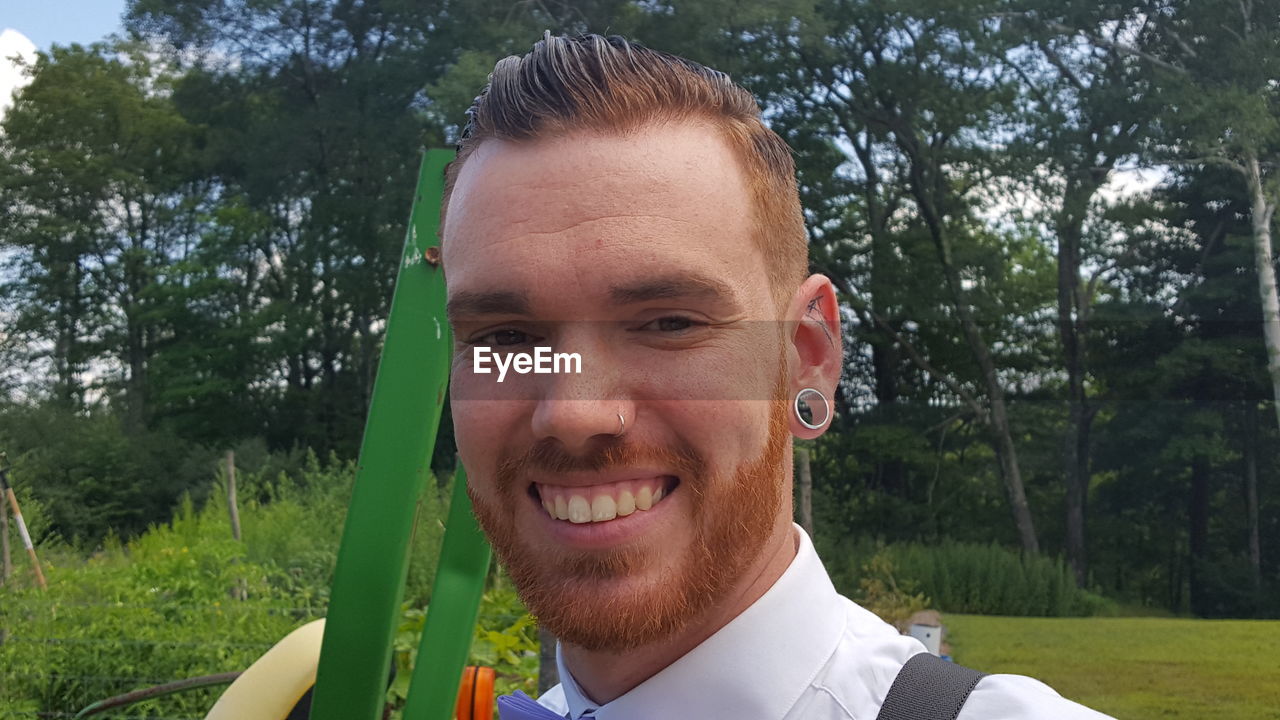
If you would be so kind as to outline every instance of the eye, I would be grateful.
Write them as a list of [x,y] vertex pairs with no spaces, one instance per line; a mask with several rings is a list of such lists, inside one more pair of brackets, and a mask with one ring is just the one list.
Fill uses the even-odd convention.
[[491,346],[510,346],[524,344],[530,342],[532,338],[528,334],[518,330],[508,328],[498,330],[479,336],[472,340],[472,344]]
[[674,334],[680,334],[703,324],[691,318],[683,316],[665,316],[655,319],[645,324],[641,329],[656,330],[663,333]]

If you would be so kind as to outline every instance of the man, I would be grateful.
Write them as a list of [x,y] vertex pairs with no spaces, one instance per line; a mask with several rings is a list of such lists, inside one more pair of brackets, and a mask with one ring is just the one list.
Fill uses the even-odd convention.
[[[448,311],[457,342],[451,389],[455,435],[478,519],[530,611],[559,639],[557,656],[562,684],[539,699],[549,717],[633,720],[660,718],[875,718],[901,666],[924,647],[836,593],[806,534],[791,521],[792,437],[815,438],[827,428],[842,365],[839,313],[831,281],[807,272],[807,239],[788,147],[762,123],[754,98],[719,72],[615,38],[546,36],[528,56],[500,60],[477,102],[447,177],[442,222],[443,265],[449,288]],[[959,718],[1103,718],[1028,678],[995,674],[979,681]],[[507,374],[500,383],[473,352],[531,354],[537,346],[581,356],[581,372]]]

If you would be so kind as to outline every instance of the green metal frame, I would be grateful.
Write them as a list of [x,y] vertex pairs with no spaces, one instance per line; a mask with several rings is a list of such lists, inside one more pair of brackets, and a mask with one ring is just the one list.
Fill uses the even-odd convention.
[[[408,550],[417,503],[425,485],[448,383],[453,341],[445,313],[445,284],[437,247],[444,169],[454,152],[429,149],[423,159],[385,335],[385,341],[360,454],[355,483],[339,552],[313,699],[312,720],[375,720],[383,715],[388,674],[408,566]],[[448,720],[452,718],[463,669],[469,650],[491,552],[476,524],[465,489],[466,476],[461,466],[455,478],[446,533],[404,716],[408,720]]]

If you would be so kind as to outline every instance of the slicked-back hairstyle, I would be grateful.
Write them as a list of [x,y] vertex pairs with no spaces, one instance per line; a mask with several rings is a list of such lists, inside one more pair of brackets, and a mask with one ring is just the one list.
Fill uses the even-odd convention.
[[746,175],[755,210],[753,238],[764,257],[774,296],[781,311],[809,270],[807,239],[790,149],[780,137],[763,123],[759,107],[750,93],[733,82],[728,75],[674,55],[657,51],[617,36],[556,37],[547,32],[527,55],[506,57],[497,63],[485,88],[471,106],[455,160],[447,167],[441,223],[458,176],[470,155],[490,137],[519,142],[563,135],[578,130],[623,134],[652,125],[669,122],[704,122],[721,131],[735,152]]

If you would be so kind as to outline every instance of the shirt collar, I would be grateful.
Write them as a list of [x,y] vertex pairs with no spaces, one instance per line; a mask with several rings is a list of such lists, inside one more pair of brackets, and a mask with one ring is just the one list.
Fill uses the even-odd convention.
[[835,651],[847,622],[842,602],[804,529],[792,524],[799,541],[798,553],[785,572],[759,600],[697,647],[626,694],[598,708],[585,695],[569,673],[557,645],[557,665],[571,719],[577,720],[590,710],[597,720],[643,720],[656,717],[718,717],[780,719],[789,711]]

